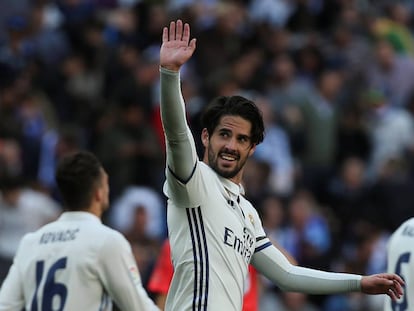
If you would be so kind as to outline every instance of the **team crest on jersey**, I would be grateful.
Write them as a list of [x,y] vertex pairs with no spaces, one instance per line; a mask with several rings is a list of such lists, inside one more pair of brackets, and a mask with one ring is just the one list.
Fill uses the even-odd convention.
[[248,216],[250,221],[253,226],[256,225],[254,223],[254,219],[252,214],[249,214]]

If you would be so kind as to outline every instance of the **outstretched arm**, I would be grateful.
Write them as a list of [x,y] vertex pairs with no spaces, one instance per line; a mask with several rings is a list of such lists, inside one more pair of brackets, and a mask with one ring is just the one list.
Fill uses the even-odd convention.
[[187,124],[184,101],[181,92],[179,71],[182,65],[186,63],[191,57],[195,49],[195,39],[190,40],[190,26],[187,24],[183,24],[181,20],[177,20],[177,22],[171,22],[169,28],[163,27],[162,44],[160,52],[161,94],[161,117],[165,134],[167,154],[167,165],[169,169],[179,180],[185,182],[191,175],[197,160],[197,155],[194,140]]
[[275,247],[270,246],[255,254],[253,257],[252,263],[256,269],[285,291],[293,291],[311,294],[329,294],[359,291],[368,294],[388,294],[394,301],[401,296],[403,292],[402,287],[405,283],[398,275],[386,273],[367,276],[362,276],[353,274],[328,272],[291,265],[286,257]]

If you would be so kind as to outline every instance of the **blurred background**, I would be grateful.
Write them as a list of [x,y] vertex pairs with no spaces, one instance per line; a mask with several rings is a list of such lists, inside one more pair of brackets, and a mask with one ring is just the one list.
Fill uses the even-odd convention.
[[[161,190],[164,177],[164,140],[159,114],[159,51],[162,28],[173,19],[180,18],[192,25],[192,36],[197,38],[197,51],[181,72],[183,95],[186,101],[189,122],[198,144],[200,134],[199,113],[214,96],[239,94],[254,100],[262,110],[266,125],[266,135],[246,169],[244,182],[247,196],[259,211],[268,236],[291,253],[300,265],[332,271],[366,274],[383,272],[386,268],[385,248],[389,235],[401,222],[414,215],[414,2],[409,0],[228,0],[159,0],[0,0],[0,285],[7,272],[22,236],[57,217],[63,210],[54,180],[54,167],[63,155],[78,149],[89,149],[100,158],[110,177],[112,206],[104,218],[105,223],[122,232],[131,241],[145,286],[148,281],[166,235],[165,200]],[[369,297],[358,294],[326,296],[310,296],[281,292],[266,280],[260,278],[260,311],[325,311],[380,310],[384,297]]]

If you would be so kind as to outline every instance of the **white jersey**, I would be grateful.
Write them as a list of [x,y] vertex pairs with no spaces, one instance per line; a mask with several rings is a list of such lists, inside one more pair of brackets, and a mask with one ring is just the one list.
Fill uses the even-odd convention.
[[405,291],[403,297],[396,302],[392,302],[390,298],[386,298],[384,309],[386,311],[414,311],[414,217],[405,222],[394,232],[390,238],[387,251],[388,261],[388,272],[399,274],[405,280]]
[[175,271],[166,302],[166,310],[241,310],[243,295],[245,290],[249,263],[254,253],[272,244],[266,237],[259,218],[255,209],[243,196],[243,188],[227,179],[221,177],[203,162],[197,162],[194,172],[189,181],[182,183],[171,172],[167,172],[167,181],[164,191],[169,200],[167,213],[172,256]]
[[0,290],[0,311],[20,311],[24,309],[33,311],[60,310],[80,310],[85,311],[94,310],[112,310],[112,298],[121,310],[158,310],[149,298],[142,286],[139,272],[132,254],[130,245],[120,233],[102,224],[99,218],[90,213],[84,212],[67,212],[62,214],[58,220],[47,225],[35,232],[26,235],[22,240],[9,273]]

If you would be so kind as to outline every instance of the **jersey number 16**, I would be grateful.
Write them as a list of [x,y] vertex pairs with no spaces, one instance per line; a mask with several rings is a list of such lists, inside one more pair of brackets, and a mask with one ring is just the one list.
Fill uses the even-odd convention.
[[[64,257],[57,260],[50,268],[47,273],[44,271],[45,261],[38,261],[36,264],[36,287],[31,306],[31,311],[48,311],[57,310],[62,311],[64,307],[66,301],[67,295],[67,289],[65,285],[61,283],[55,282],[55,275],[58,270],[66,268],[67,258],[68,257]],[[39,288],[45,275],[46,277],[44,284],[43,289]],[[40,292],[41,303],[40,310],[38,300],[39,292]],[[57,303],[56,299],[58,299],[59,303],[58,309],[54,302]]]

